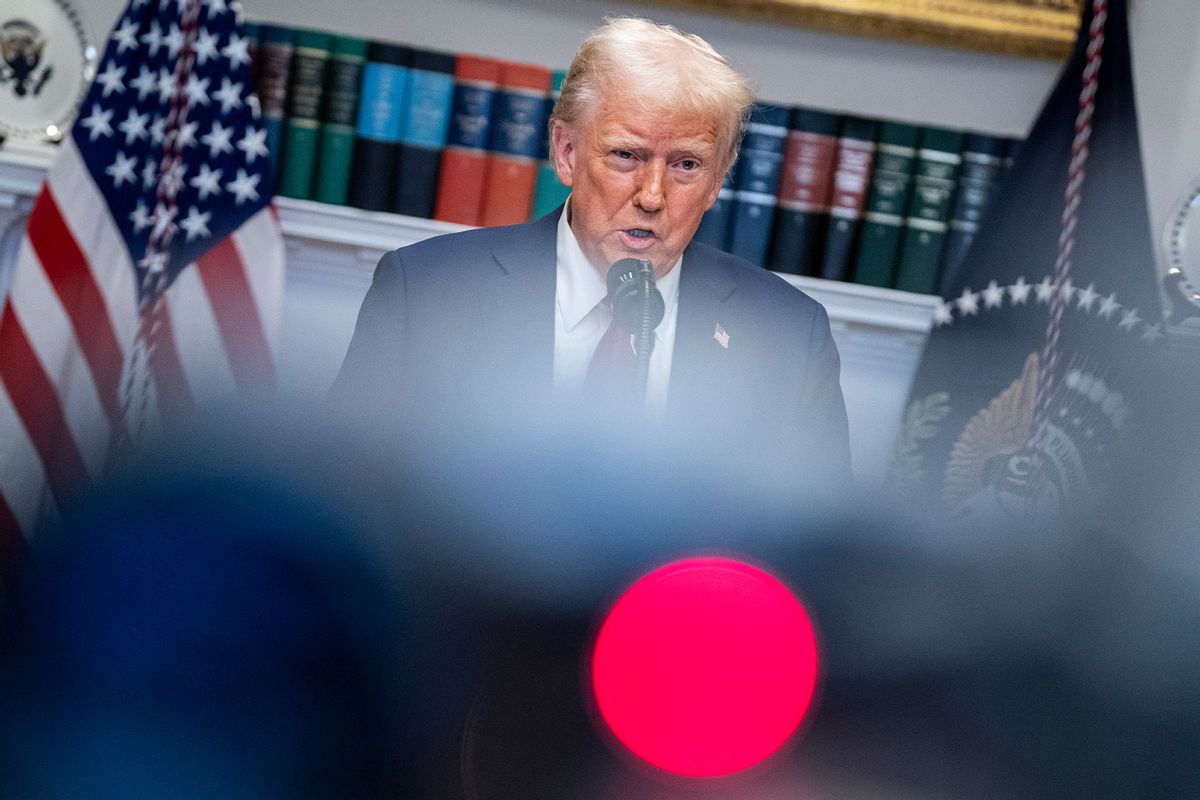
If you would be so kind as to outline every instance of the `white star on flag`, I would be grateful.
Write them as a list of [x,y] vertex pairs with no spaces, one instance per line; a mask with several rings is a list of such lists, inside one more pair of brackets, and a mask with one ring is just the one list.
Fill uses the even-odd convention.
[[1011,303],[1015,305],[1025,305],[1030,291],[1033,287],[1025,281],[1024,276],[1019,276],[1015,282],[1008,287]]
[[982,292],[986,308],[997,308],[1002,306],[1005,290],[999,286],[993,278]]
[[235,194],[235,202],[238,206],[248,200],[252,201],[258,199],[257,185],[260,179],[258,174],[249,175],[242,169],[238,169],[235,179],[224,187]]
[[1114,312],[1121,308],[1121,304],[1116,301],[1116,293],[1114,292],[1101,301],[1100,307],[1097,313],[1103,319],[1108,320]]
[[953,305],[944,301],[940,301],[934,311],[933,321],[938,328],[953,323]]
[[212,212],[200,212],[196,206],[191,206],[187,215],[179,224],[182,229],[186,232],[186,237],[187,241],[191,241],[196,238],[202,236],[210,236],[211,234],[207,226],[212,216]]
[[1048,304],[1053,296],[1055,288],[1051,278],[1047,275],[1034,288],[1036,299],[1038,303]]
[[95,82],[103,87],[102,98],[106,98],[113,92],[122,93],[126,90],[123,81],[126,68],[117,66],[116,62],[110,62],[105,70],[95,77]]
[[111,39],[118,44],[118,53],[123,53],[125,50],[135,48],[137,45],[136,33],[138,25],[132,20],[127,20],[122,26],[114,30]]
[[962,315],[975,315],[978,310],[978,294],[971,292],[969,288],[964,287],[962,295],[954,301]]
[[233,83],[226,77],[222,77],[222,86],[211,95],[221,103],[222,113],[228,113],[231,109],[236,108],[242,105],[242,85]]
[[116,153],[116,160],[104,171],[112,177],[115,188],[120,188],[125,182],[136,183],[135,166],[137,163],[137,159],[133,157],[128,157],[122,152]]
[[136,141],[147,136],[148,113],[138,113],[135,107],[130,107],[125,120],[118,124],[118,129],[124,133],[126,146],[132,145]]
[[193,51],[195,55],[197,63],[202,66],[211,58],[218,58],[217,41],[217,37],[209,32],[208,28],[202,28],[199,33],[193,47]]
[[88,129],[90,133],[90,140],[94,141],[101,136],[110,136],[113,132],[110,122],[114,111],[102,109],[99,103],[94,103],[90,116],[80,121],[80,125]]
[[144,100],[146,96],[157,88],[157,79],[153,71],[149,69],[143,63],[140,67],[138,77],[132,80],[129,84],[138,90],[138,101]]
[[257,129],[251,126],[241,140],[237,142],[237,147],[245,153],[247,164],[253,164],[256,157],[266,157],[268,153],[266,142],[267,129]]
[[220,154],[233,152],[233,147],[231,143],[231,138],[234,132],[234,128],[225,128],[219,120],[214,120],[211,131],[200,137],[200,141],[209,147],[210,158],[215,158]]
[[212,170],[207,163],[200,163],[198,174],[190,180],[190,185],[197,189],[201,201],[205,200],[211,195],[219,194],[222,190],[219,184],[222,173],[220,169]]
[[1094,284],[1089,284],[1086,289],[1078,290],[1077,308],[1087,311],[1090,313],[1095,302],[1100,297],[1094,290]]

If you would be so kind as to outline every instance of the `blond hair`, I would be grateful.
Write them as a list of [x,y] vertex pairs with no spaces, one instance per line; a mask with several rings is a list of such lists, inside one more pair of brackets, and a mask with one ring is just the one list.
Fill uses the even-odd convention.
[[717,122],[719,152],[723,158],[723,171],[733,166],[754,99],[746,80],[700,36],[682,33],[677,28],[636,17],[609,18],[582,43],[571,64],[549,122],[552,128],[555,124],[582,125],[597,108],[606,92],[616,89],[649,112],[689,112]]

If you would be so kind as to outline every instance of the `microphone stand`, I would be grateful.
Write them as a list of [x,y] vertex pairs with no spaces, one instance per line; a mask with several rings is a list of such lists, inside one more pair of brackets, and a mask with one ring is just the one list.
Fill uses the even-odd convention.
[[650,260],[641,259],[637,274],[640,315],[635,333],[635,341],[636,371],[639,396],[644,399],[647,394],[650,362],[655,342],[654,330],[661,318],[662,312],[655,317],[654,295],[655,290],[653,269]]
[[654,330],[664,317],[664,301],[654,282],[654,273],[651,261],[643,259],[624,258],[611,266],[606,277],[606,282],[615,320],[620,327],[634,338],[636,381],[643,403],[646,395],[651,357],[654,346]]

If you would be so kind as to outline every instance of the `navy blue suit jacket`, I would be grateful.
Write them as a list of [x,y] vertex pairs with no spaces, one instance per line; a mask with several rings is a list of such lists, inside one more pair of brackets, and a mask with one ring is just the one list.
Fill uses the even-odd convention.
[[[334,389],[334,398],[376,411],[401,414],[406,402],[461,408],[474,402],[553,397],[557,224],[562,209],[530,224],[473,230],[429,239],[383,255],[361,309],[354,335]],[[694,241],[685,251],[679,289],[679,310],[667,405],[668,419],[707,438],[722,437],[737,453],[790,470],[811,467],[838,481],[849,479],[849,449],[846,413],[839,381],[839,360],[824,307],[771,272]],[[727,348],[714,337],[718,324],[729,336]]]

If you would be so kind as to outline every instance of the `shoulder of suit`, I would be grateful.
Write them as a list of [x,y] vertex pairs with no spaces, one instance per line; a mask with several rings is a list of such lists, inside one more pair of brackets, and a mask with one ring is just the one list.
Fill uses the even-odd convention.
[[393,251],[407,263],[431,259],[441,259],[469,254],[475,255],[502,245],[510,241],[517,241],[530,234],[530,224],[485,228],[477,228],[443,234],[425,239],[397,249]]
[[694,254],[708,260],[719,269],[742,291],[760,293],[774,301],[783,304],[794,305],[805,310],[814,310],[822,307],[819,302],[775,273],[739,257],[698,242],[693,242],[691,250]]

